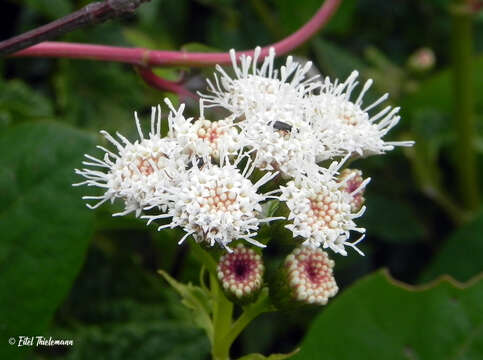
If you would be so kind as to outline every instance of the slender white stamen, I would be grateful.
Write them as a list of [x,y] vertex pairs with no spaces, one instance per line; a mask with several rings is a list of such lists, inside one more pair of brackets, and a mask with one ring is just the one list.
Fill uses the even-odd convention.
[[[136,110],[134,113],[136,126],[138,131],[139,137],[141,141],[145,139],[144,138],[141,127],[139,119],[137,115],[137,114]],[[152,110],[153,112],[153,109]]]

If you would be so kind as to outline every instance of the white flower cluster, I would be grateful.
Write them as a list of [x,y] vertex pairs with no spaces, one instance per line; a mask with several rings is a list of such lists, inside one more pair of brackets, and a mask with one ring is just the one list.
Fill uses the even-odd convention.
[[[258,47],[252,56],[237,56],[234,50],[230,51],[233,64],[232,74],[218,66],[213,81],[208,80],[208,94],[201,94],[199,118],[185,118],[183,104],[177,109],[166,99],[170,111],[167,115],[168,131],[165,137],[161,136],[161,108],[152,108],[151,130],[146,138],[136,115],[139,139],[132,143],[118,133],[117,139],[105,132],[101,133],[117,148],[116,152],[100,147],[105,152],[101,160],[88,155],[84,165],[102,168],[75,170],[87,180],[75,185],[97,186],[105,190],[104,195],[83,197],[98,200],[92,209],[109,200],[122,199],[126,208],[115,216],[134,212],[151,222],[160,222],[159,229],[181,227],[186,233],[180,243],[192,234],[196,241],[212,246],[218,244],[230,251],[229,243],[241,239],[258,246],[265,246],[255,239],[260,224],[281,218],[265,216],[261,205],[271,198],[285,203],[289,211],[287,228],[293,232],[294,238],[302,238],[304,246],[314,249],[321,246],[346,256],[346,245],[356,249],[357,242],[348,242],[352,232],[364,233],[364,229],[357,227],[354,220],[364,213],[363,192],[369,179],[364,180],[359,170],[341,170],[347,159],[383,153],[397,146],[410,146],[413,142],[387,142],[381,138],[399,121],[398,108],[385,107],[374,115],[368,113],[387,99],[387,94],[367,107],[362,106],[363,97],[373,82],[368,80],[354,101],[350,97],[357,84],[358,72],[353,72],[345,82],[307,78],[312,63],[299,64],[289,56],[282,67],[275,69],[275,53],[272,48],[262,60],[262,50]],[[221,107],[231,113],[226,118],[216,120],[205,117],[206,108]],[[331,166],[323,167],[321,161],[332,160]]]

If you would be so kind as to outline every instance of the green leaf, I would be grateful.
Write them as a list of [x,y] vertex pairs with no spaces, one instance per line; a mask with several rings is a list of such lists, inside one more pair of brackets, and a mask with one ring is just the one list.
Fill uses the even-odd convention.
[[465,281],[483,271],[483,211],[481,210],[474,220],[457,229],[448,239],[433,259],[431,263],[422,276],[422,281],[428,281],[442,274],[448,274],[460,281]]
[[156,360],[160,359],[167,360],[195,359],[200,360],[206,359],[209,349],[209,344],[206,337],[202,331],[193,327],[184,321],[169,318],[166,313],[166,301],[150,304],[134,301],[130,299],[111,299],[103,306],[115,314],[117,318],[106,321],[96,318],[96,325],[84,324],[80,327],[77,322],[75,328],[56,329],[52,330],[52,338],[65,339],[74,339],[74,346],[68,348],[68,354],[63,355],[63,359],[71,360],[82,359],[97,359],[102,353],[102,358],[113,360]]
[[[414,149],[407,149],[407,153],[412,161],[417,179],[424,191],[429,194],[441,194],[446,197],[442,181],[442,175],[440,171],[438,162],[441,149],[451,147],[455,135],[452,131],[454,114],[452,113],[453,95],[453,89],[450,69],[446,69],[421,82],[413,94],[404,97],[402,104],[401,116],[410,120],[412,136],[417,141]],[[475,94],[483,93],[483,56],[474,59],[474,80]],[[483,112],[483,97],[477,96],[475,100],[475,114]]]
[[316,57],[321,68],[324,72],[324,76],[328,75],[342,79],[346,78],[356,69],[361,72],[365,72],[367,65],[358,58],[346,50],[330,42],[318,37],[312,41]]
[[323,31],[327,33],[333,34],[337,34],[342,35],[350,33],[353,29],[354,17],[357,13],[357,5],[360,3],[356,0],[346,0],[341,2],[338,9],[327,23],[327,25],[323,27]]
[[369,234],[378,236],[383,241],[397,243],[419,242],[425,235],[425,230],[422,224],[419,220],[416,213],[404,201],[398,201],[378,195],[368,195],[366,202],[367,209],[365,214],[360,218],[359,225],[366,227]]
[[[117,232],[109,247],[100,244],[101,237],[108,241],[106,233],[99,233],[93,240],[84,264],[67,299],[56,313],[55,323],[43,333],[56,339],[74,339],[74,346],[63,349],[61,359],[72,360],[86,359],[133,360],[179,360],[186,359],[201,360],[206,359],[210,349],[208,339],[201,329],[196,329],[193,324],[191,311],[180,303],[178,294],[159,280],[158,276],[145,267],[143,262],[138,261],[136,247],[142,237],[140,231],[133,237],[127,232]],[[46,348],[34,359],[50,358],[50,349]],[[128,237],[135,241],[125,241]]]
[[[451,82],[451,73],[449,68],[438,73],[422,83],[414,94],[405,97],[402,107],[402,116],[407,115],[413,116],[415,112],[421,111],[421,109],[430,109],[446,114],[451,114],[453,99],[453,88]],[[474,59],[473,70],[474,68],[474,78],[475,94],[481,94],[483,91],[483,55]],[[483,96],[476,96],[476,112],[479,113],[483,108]]]
[[126,359],[135,360],[182,360],[186,359],[201,360],[207,359],[209,351],[209,343],[201,330],[177,322],[164,320],[153,311],[151,319],[139,320],[113,326],[91,326],[71,335],[75,340],[75,344],[69,355],[64,358],[69,360],[102,358],[112,360],[122,360]]
[[100,129],[115,133],[117,131],[128,137],[135,132],[133,112],[138,111],[141,121],[149,117],[150,108],[145,104],[157,104],[159,100],[159,93],[143,85],[142,81],[132,68],[117,63],[96,64],[89,62],[74,62],[59,60],[59,70],[55,76],[54,82],[57,91],[59,109],[65,120],[71,124],[96,131]]
[[133,28],[123,29],[123,35],[132,45],[149,49],[156,49],[157,45],[156,40],[152,39],[150,35],[146,33]]
[[[297,30],[311,19],[321,5],[321,1],[317,0],[296,1],[288,0],[277,0],[277,6],[279,10],[280,24],[283,24],[285,31],[290,33]],[[357,1],[353,0],[344,0],[338,9],[324,28],[324,32],[329,32],[341,34],[346,32],[352,28],[350,27],[357,5]]]
[[470,283],[464,286],[447,277],[425,287],[412,287],[396,282],[384,271],[379,271],[360,280],[330,303],[327,308],[317,316],[301,346],[301,350],[293,359],[354,359],[355,353],[358,360],[389,359],[393,360],[414,359],[436,360],[481,359],[483,355],[483,282],[481,276]]
[[48,99],[39,93],[33,90],[21,81],[15,80],[4,82],[0,80],[0,113],[4,114],[7,120],[3,122],[8,124],[23,120],[27,120],[47,118],[51,118],[53,115],[52,105],[49,99]]
[[[23,335],[41,335],[56,309],[68,292],[81,266],[93,227],[93,213],[85,208],[78,189],[71,187],[72,183],[79,180],[74,174],[73,169],[80,164],[83,154],[94,146],[94,137],[57,123],[23,123],[0,134],[0,197],[1,201],[0,220],[0,288],[2,292],[0,299],[0,339],[5,342],[8,337]],[[0,347],[0,359],[11,359],[26,353],[25,349],[0,346]]]
[[19,2],[25,3],[29,7],[38,12],[49,19],[49,20],[53,20],[66,15],[75,10],[72,5],[72,2],[68,0],[24,0]]
[[191,42],[193,43],[188,43],[183,45],[181,48],[182,51],[191,52],[202,52],[206,53],[215,52],[222,52],[222,50],[201,43]]
[[300,349],[296,349],[292,352],[287,354],[272,354],[267,357],[261,354],[256,353],[247,355],[240,358],[237,360],[281,360],[290,358],[296,354],[299,350]]
[[213,325],[210,316],[212,312],[212,301],[209,292],[201,287],[195,286],[190,283],[186,284],[186,285],[177,281],[164,271],[158,269],[158,273],[163,276],[166,281],[177,291],[182,298],[182,302],[185,306],[193,311],[193,320],[196,324],[196,325],[205,330],[211,342],[213,340]]
[[264,218],[270,217],[274,216],[280,205],[280,201],[276,200],[270,200],[262,204],[262,212],[261,216]]

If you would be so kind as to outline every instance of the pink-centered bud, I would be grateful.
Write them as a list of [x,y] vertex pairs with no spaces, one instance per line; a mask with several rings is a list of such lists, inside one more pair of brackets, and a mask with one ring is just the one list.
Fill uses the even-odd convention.
[[339,291],[333,275],[334,260],[329,259],[327,253],[318,248],[314,248],[302,246],[295,249],[286,259],[284,264],[287,274],[287,281],[291,291],[292,298],[297,301],[308,304],[323,305],[327,304],[329,298],[334,296]]
[[365,201],[364,194],[365,187],[364,180],[362,176],[362,171],[357,169],[345,169],[340,173],[338,181],[341,185],[341,190],[346,192],[349,196],[349,203],[351,207],[351,212],[354,213],[358,212],[361,208]]
[[431,48],[423,47],[414,52],[408,59],[408,64],[411,69],[415,71],[422,72],[430,70],[433,68],[436,62],[436,58],[434,52]]
[[263,279],[264,267],[261,256],[251,249],[247,248],[240,244],[233,251],[222,256],[219,261],[217,269],[218,278],[225,292],[228,296],[239,300],[250,298],[258,293],[263,283]]

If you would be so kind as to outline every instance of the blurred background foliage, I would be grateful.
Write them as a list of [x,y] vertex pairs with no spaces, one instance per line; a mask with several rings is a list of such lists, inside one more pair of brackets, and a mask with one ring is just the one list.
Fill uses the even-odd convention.
[[[181,305],[178,297],[155,272],[162,268],[179,280],[197,282],[199,266],[186,245],[178,247],[179,230],[158,232],[133,217],[111,218],[117,205],[105,205],[95,212],[86,209],[80,197],[85,192],[69,185],[79,180],[73,173],[84,153],[93,153],[100,129],[135,136],[133,110],[147,118],[151,106],[160,103],[165,95],[178,102],[178,97],[149,88],[129,65],[62,59],[0,59],[0,309],[0,359],[26,358],[35,359],[209,359],[209,345],[202,332],[193,326],[189,312]],[[390,91],[392,104],[402,107],[402,122],[386,137],[391,140],[416,139],[416,147],[352,163],[373,179],[367,188],[367,214],[358,222],[368,230],[362,249],[367,255],[334,256],[341,293],[325,308],[263,315],[250,325],[233,347],[233,357],[253,352],[289,352],[304,341],[297,359],[352,359],[356,353],[359,359],[483,359],[483,294],[481,281],[474,280],[466,289],[447,280],[425,290],[402,287],[379,271],[346,288],[363,276],[384,267],[398,280],[412,285],[426,283],[445,273],[460,281],[467,281],[483,271],[483,211],[466,211],[457,186],[455,139],[450,47],[451,21],[450,0],[344,0],[338,12],[318,35],[293,53],[303,61],[310,58],[321,75],[345,78],[355,67],[364,78],[375,78],[372,98]],[[152,0],[139,8],[135,15],[65,35],[61,40],[160,49],[245,49],[274,42],[296,30],[312,16],[320,5],[320,0]],[[8,0],[0,3],[0,32],[2,40],[57,18],[89,2],[66,0]],[[480,165],[482,160],[483,65],[483,17],[482,13],[474,15],[474,75],[477,134],[475,147]],[[75,346],[67,348],[38,348],[31,351],[6,345],[9,336],[41,335],[75,340]],[[170,80],[183,77],[191,91],[202,90],[213,69],[163,68],[155,72]],[[268,269],[275,269],[293,246],[280,226],[271,229],[273,240],[264,254]],[[196,105],[188,101],[188,113],[197,114]],[[478,166],[479,178],[483,179],[482,166]]]

